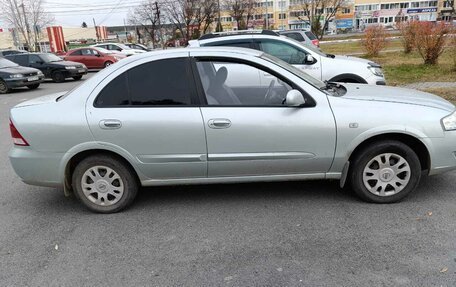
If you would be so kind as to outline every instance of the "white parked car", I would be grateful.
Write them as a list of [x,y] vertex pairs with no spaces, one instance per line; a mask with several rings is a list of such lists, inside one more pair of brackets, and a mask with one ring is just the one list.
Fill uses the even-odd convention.
[[97,47],[105,49],[111,51],[116,51],[126,56],[130,56],[132,55],[145,53],[147,51],[137,49],[133,49],[123,44],[119,43],[100,43],[102,44],[98,44],[91,46],[93,47]]
[[232,46],[259,50],[283,60],[288,63],[304,71],[315,78],[324,81],[335,82],[358,83],[377,85],[385,85],[386,83],[382,69],[380,65],[365,59],[347,56],[338,56],[325,53],[311,45],[306,45],[287,37],[279,35],[272,31],[264,30],[259,32],[253,31],[242,31],[235,33],[231,32],[227,33],[216,33],[203,35],[199,40],[193,40],[189,41],[189,47],[218,46]]

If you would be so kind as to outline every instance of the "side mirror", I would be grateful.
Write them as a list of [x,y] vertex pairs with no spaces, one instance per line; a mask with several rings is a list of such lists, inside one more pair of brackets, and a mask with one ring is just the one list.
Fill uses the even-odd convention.
[[315,61],[314,57],[312,55],[308,54],[309,55],[306,55],[304,62],[304,64],[313,64]]
[[98,57],[102,56],[98,53],[94,55],[97,57]]
[[305,100],[301,92],[297,90],[293,89],[294,90],[291,90],[287,93],[285,102],[287,106],[298,107],[305,105]]

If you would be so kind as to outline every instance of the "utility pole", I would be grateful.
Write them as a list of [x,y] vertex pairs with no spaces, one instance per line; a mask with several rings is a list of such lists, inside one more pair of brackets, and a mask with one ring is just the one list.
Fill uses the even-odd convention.
[[101,41],[100,40],[99,34],[98,31],[95,20],[93,17],[93,22],[96,34],[97,42]]
[[[221,15],[220,4],[220,0],[218,0],[218,21],[217,23],[216,32],[220,32],[222,31],[218,31],[221,30]],[[248,18],[247,21],[248,23]]]
[[30,37],[30,31],[25,10],[25,6],[23,2],[22,3],[19,7],[23,8],[22,9],[24,20],[26,35],[27,42],[29,46],[28,48],[30,49],[31,48]]

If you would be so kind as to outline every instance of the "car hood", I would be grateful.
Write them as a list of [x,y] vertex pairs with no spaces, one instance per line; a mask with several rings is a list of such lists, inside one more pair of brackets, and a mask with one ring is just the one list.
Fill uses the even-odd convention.
[[15,66],[17,67],[0,68],[0,72],[2,72],[12,74],[25,74],[34,73],[38,73],[39,71],[38,69],[26,67],[20,66]]
[[14,108],[18,108],[22,107],[39,105],[51,103],[55,103],[57,99],[61,96],[65,95],[68,92],[66,91],[62,91],[64,92],[60,92],[40,97],[17,104],[19,105],[14,106]]
[[445,110],[451,112],[455,110],[455,106],[451,103],[438,96],[428,93],[416,90],[395,87],[358,84],[352,84],[344,83],[343,85],[347,90],[346,94],[342,98],[358,100],[398,103],[425,106]]
[[370,65],[368,64],[373,62],[365,59],[350,56],[340,55],[335,55],[335,57],[334,59],[341,61],[357,62],[362,64],[366,64],[366,66],[368,66]]
[[59,65],[66,66],[73,66],[82,67],[81,63],[76,62],[72,61],[68,61],[64,60],[63,61],[53,62],[49,62],[49,64]]

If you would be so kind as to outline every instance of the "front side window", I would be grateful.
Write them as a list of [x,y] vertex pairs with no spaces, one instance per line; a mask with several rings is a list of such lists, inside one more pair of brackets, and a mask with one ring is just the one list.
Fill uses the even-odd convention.
[[32,64],[38,63],[42,63],[43,62],[41,58],[36,55],[31,54],[29,57],[29,62]]
[[162,105],[171,106],[182,106],[191,104],[190,82],[188,76],[188,71],[189,67],[187,58],[175,58],[155,61],[139,65],[125,72],[117,77],[107,84],[99,94],[94,104],[97,107],[136,106],[158,106]]
[[277,41],[273,40],[261,40],[260,45],[261,50],[266,53],[274,56],[285,61],[286,62],[293,65],[300,65],[304,64],[305,60],[307,54],[304,51],[292,46],[287,43]]
[[82,54],[82,50],[77,50],[73,52],[69,55],[72,56],[80,56]]
[[285,106],[285,99],[288,92],[292,89],[290,84],[284,80],[256,67],[242,63],[214,61],[197,61],[197,69],[200,77],[207,101],[209,106]]

